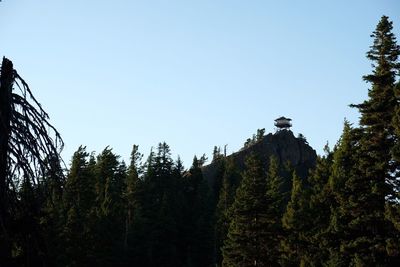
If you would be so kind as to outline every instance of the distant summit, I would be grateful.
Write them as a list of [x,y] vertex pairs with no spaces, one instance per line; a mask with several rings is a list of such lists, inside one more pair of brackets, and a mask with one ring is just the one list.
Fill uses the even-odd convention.
[[[300,177],[304,178],[307,176],[309,169],[315,166],[317,157],[316,151],[309,145],[303,135],[299,134],[299,137],[296,138],[291,130],[287,127],[282,127],[275,133],[266,135],[256,142],[242,149],[238,152],[232,154],[226,157],[232,160],[239,170],[245,170],[245,158],[254,152],[258,154],[260,158],[265,163],[266,169],[268,166],[270,157],[275,156],[281,165],[285,164],[289,162]],[[203,167],[203,176],[212,184],[215,179],[216,173],[218,169],[218,161],[217,161]],[[284,117],[276,119],[275,121],[290,123],[290,119]]]

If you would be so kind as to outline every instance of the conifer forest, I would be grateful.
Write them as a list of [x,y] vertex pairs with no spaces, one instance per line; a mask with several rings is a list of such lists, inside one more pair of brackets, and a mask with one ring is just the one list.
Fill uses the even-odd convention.
[[[303,136],[294,137],[290,129],[283,129],[267,136],[263,128],[247,140],[241,150],[230,155],[215,146],[212,159],[207,162],[205,155],[194,157],[192,165],[185,167],[180,159],[172,159],[170,147],[163,141],[153,149],[145,159],[138,145],[132,145],[130,160],[126,164],[110,146],[97,154],[91,152],[83,145],[78,148],[71,158],[64,162],[60,155],[64,145],[62,135],[53,125],[39,99],[34,98],[35,91],[15,68],[11,60],[4,57],[1,64],[0,89],[0,266],[111,266],[172,267],[323,266],[400,266],[400,47],[393,32],[394,25],[387,16],[382,16],[371,36],[371,43],[365,45],[366,55],[372,66],[363,78],[368,84],[368,98],[361,103],[348,103],[360,113],[357,125],[345,120],[341,137],[333,147],[326,146],[323,155],[316,155]],[[294,142],[309,154],[307,163],[291,160],[291,148],[287,140]],[[288,156],[262,149],[277,146],[277,142],[287,142]]]

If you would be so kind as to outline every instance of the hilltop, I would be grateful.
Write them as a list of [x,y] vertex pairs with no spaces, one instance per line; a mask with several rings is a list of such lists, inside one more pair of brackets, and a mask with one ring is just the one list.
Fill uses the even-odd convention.
[[[288,163],[294,168],[299,176],[303,178],[307,177],[309,169],[315,166],[317,157],[316,151],[310,146],[304,137],[295,137],[292,131],[284,129],[273,133],[269,133],[253,144],[247,147],[243,148],[239,151],[227,156],[227,159],[231,159],[239,170],[243,171],[245,168],[245,159],[252,153],[256,153],[268,169],[269,160],[271,156],[275,156],[278,160],[281,166]],[[215,181],[215,177],[217,174],[220,161],[216,160],[202,168],[203,175],[211,185]]]

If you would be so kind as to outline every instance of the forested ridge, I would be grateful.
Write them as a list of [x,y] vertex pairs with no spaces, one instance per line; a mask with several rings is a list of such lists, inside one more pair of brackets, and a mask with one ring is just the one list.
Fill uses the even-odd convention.
[[[366,56],[372,62],[372,72],[362,77],[369,85],[368,98],[360,104],[350,104],[360,112],[360,121],[354,125],[345,119],[342,134],[334,148],[325,147],[324,154],[317,157],[313,165],[307,166],[308,173],[300,173],[292,163],[272,155],[266,160],[255,147],[265,139],[263,129],[245,142],[246,157],[242,167],[218,147],[214,149],[211,163],[214,167],[212,182],[204,176],[206,156],[194,157],[192,165],[186,169],[180,159],[172,159],[169,145],[163,141],[144,158],[137,145],[133,145],[130,160],[127,164],[108,146],[97,155],[81,145],[73,155],[69,167],[65,166],[60,156],[63,143],[59,134],[49,122],[47,114],[33,95],[28,85],[13,68],[12,62],[4,57],[1,68],[0,89],[0,266],[169,266],[173,267],[248,266],[400,266],[400,48],[392,31],[394,27],[388,17],[383,16],[371,36],[373,41]],[[300,134],[297,139],[306,144],[306,138]]]

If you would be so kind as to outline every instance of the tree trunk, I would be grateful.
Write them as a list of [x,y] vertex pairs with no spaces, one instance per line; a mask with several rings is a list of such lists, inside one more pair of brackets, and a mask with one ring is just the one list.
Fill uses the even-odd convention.
[[8,221],[8,206],[7,189],[8,185],[7,181],[8,169],[8,145],[10,133],[11,108],[12,103],[11,99],[13,80],[13,66],[12,62],[5,58],[3,58],[0,77],[0,228],[0,259],[10,259],[11,255],[11,247],[10,240],[7,229]]

